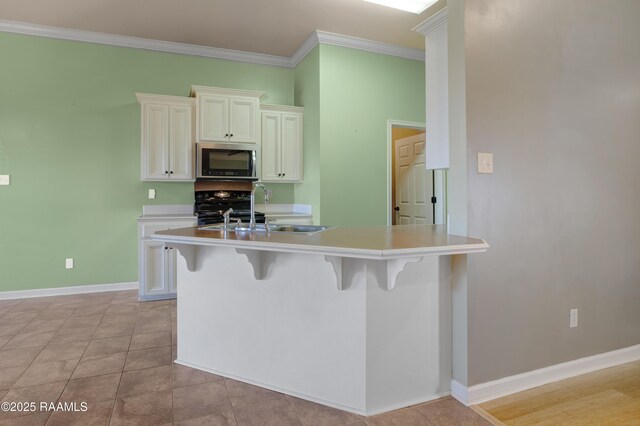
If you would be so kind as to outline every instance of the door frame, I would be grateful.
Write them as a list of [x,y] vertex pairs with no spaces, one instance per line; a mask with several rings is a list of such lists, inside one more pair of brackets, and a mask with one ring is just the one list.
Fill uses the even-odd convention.
[[[391,204],[392,200],[392,151],[393,147],[392,132],[392,127],[426,129],[426,123],[388,119],[387,122],[387,144],[386,148],[387,162],[387,199],[386,203],[387,211],[387,225],[392,225],[392,208]],[[436,213],[435,218],[437,224],[439,217],[443,224],[446,223],[446,170],[437,170],[434,177],[435,193],[439,201],[436,205]]]

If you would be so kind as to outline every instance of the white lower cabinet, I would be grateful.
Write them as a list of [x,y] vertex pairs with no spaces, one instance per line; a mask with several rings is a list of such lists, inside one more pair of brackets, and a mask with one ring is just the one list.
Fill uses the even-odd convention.
[[157,221],[140,219],[139,224],[139,300],[151,300],[175,298],[177,289],[176,271],[177,249],[160,242],[155,241],[149,238],[153,233],[164,230],[195,226],[197,220],[180,218],[176,220]]

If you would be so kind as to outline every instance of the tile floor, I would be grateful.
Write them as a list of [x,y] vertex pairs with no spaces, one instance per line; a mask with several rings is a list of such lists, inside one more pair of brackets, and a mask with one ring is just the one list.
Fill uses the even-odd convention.
[[0,398],[3,402],[76,403],[78,410],[82,410],[81,402],[87,402],[87,411],[67,412],[51,410],[37,411],[0,411],[0,425],[219,425],[303,425],[307,426],[371,425],[485,425],[489,423],[450,397],[381,415],[366,418],[172,363],[176,353],[175,301],[137,302],[137,291],[114,292],[0,301]]

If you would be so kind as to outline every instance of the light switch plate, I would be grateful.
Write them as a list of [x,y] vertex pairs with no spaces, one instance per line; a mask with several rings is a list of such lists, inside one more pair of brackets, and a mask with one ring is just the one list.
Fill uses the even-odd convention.
[[65,264],[65,268],[68,269],[73,269],[74,265],[74,261],[73,258],[66,258]]
[[578,326],[578,309],[576,308],[570,310],[570,325],[569,323],[570,328],[574,328]]
[[149,189],[148,194],[148,198],[151,199],[155,199],[156,197],[156,190],[154,189]]
[[493,153],[478,153],[478,173],[485,174],[493,174]]
[[0,175],[0,185],[4,185],[6,186],[10,185],[10,175]]

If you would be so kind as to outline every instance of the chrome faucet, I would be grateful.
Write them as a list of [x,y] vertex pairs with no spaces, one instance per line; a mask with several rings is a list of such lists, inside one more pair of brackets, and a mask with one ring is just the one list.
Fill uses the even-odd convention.
[[228,229],[229,223],[230,215],[233,211],[232,207],[231,209],[230,207],[228,210],[223,213],[224,224],[224,228],[222,228],[226,231]]
[[255,192],[257,188],[262,188],[264,192],[264,200],[266,205],[270,199],[271,192],[264,184],[260,183],[254,183],[252,189],[250,197],[250,221],[249,225],[250,229],[256,229],[255,212]]

